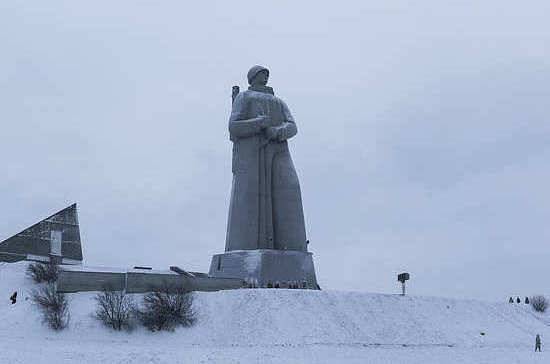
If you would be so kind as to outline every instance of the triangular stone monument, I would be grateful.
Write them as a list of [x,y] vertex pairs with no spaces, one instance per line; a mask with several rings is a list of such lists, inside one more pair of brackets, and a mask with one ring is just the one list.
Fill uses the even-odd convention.
[[1,242],[0,243],[0,261],[9,262],[14,262],[22,260],[41,261],[45,262],[52,261],[61,264],[80,264],[82,261],[82,253],[78,218],[77,207],[75,203],[17,234]]

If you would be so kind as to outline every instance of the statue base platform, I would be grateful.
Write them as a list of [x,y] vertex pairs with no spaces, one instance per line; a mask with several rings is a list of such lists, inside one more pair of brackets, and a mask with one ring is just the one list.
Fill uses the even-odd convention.
[[287,288],[320,289],[317,284],[314,266],[312,257],[312,253],[299,251],[283,250],[275,250],[261,249],[259,250],[236,250],[214,255],[211,264],[209,272],[209,277],[224,278],[239,278],[244,280],[248,283],[249,287],[270,288]]

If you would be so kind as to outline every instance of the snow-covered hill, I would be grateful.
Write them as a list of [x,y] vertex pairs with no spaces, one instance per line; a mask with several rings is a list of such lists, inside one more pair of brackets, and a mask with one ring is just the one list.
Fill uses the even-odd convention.
[[[196,294],[195,307],[199,317],[196,326],[171,333],[151,333],[141,328],[130,333],[109,331],[93,318],[94,293],[70,294],[71,324],[64,332],[56,333],[41,324],[39,315],[28,299],[30,290],[36,286],[23,274],[27,263],[0,264],[0,363],[53,363],[58,359],[64,362],[94,363],[233,362],[315,362],[430,363],[475,362],[502,363],[545,362],[550,356],[532,352],[536,333],[550,340],[550,326],[546,325],[547,316],[534,313],[528,305],[426,297],[416,297],[353,292],[252,289]],[[18,303],[12,306],[8,298],[16,289],[19,293]]]

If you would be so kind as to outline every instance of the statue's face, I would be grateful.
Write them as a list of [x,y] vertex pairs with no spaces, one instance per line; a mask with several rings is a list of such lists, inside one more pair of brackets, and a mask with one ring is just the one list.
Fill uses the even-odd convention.
[[269,75],[267,71],[262,71],[258,72],[252,81],[252,85],[266,86],[264,85],[266,85],[268,81]]

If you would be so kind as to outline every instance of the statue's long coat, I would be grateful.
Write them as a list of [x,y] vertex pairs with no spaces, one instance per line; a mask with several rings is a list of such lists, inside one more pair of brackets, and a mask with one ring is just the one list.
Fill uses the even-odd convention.
[[[306,238],[299,181],[289,152],[287,140],[298,132],[291,113],[284,102],[270,93],[248,90],[237,95],[234,102],[229,122],[230,139],[234,142],[232,167],[233,177],[226,240],[226,251],[253,249],[280,249],[306,251]],[[261,115],[267,115],[271,121],[271,126],[280,130],[280,139],[276,141],[268,139],[255,118]]]

